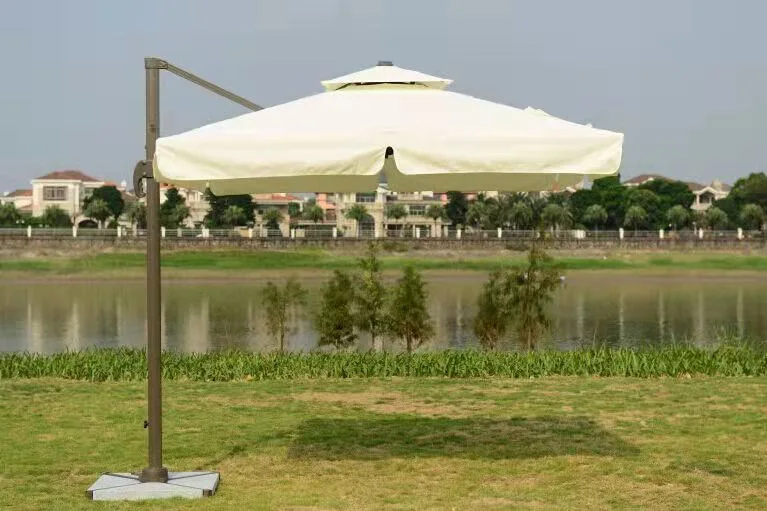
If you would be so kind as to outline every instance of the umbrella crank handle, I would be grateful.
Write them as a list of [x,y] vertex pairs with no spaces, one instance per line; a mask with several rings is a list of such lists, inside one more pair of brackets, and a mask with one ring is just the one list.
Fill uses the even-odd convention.
[[143,428],[146,429],[149,427],[149,422],[148,420],[144,420],[143,424]]

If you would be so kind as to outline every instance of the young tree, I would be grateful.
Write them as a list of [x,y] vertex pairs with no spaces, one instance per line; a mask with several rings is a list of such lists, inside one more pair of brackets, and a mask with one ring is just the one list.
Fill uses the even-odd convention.
[[114,186],[107,185],[95,189],[90,197],[86,198],[84,202],[84,207],[87,208],[91,200],[99,199],[104,201],[107,205],[110,212],[110,216],[116,220],[121,216],[125,208],[125,203],[121,192]]
[[445,209],[447,217],[451,222],[453,226],[466,225],[466,216],[469,205],[464,193],[456,191],[448,191],[447,194],[448,201]]
[[443,206],[438,204],[433,204],[428,207],[426,211],[426,215],[434,221],[435,231],[437,226],[437,221],[446,218],[445,214],[445,210]]
[[360,237],[360,225],[362,221],[366,218],[367,214],[367,209],[363,205],[359,204],[353,204],[347,211],[345,215],[347,218],[355,221],[356,225],[357,236]]
[[44,225],[53,228],[63,228],[72,226],[72,222],[68,214],[58,206],[48,206],[45,210],[39,221]]
[[83,212],[85,216],[98,222],[98,227],[102,228],[104,223],[112,214],[107,203],[104,200],[96,198],[89,201]]
[[[402,218],[407,217],[408,213],[406,207],[402,204],[394,204],[386,208],[386,214],[387,218],[393,218],[397,224]],[[400,235],[404,235],[404,227],[400,231]]]
[[283,216],[281,212],[276,208],[272,207],[265,211],[263,215],[263,220],[265,224],[268,229],[279,229],[279,225],[283,220]]
[[276,339],[279,343],[279,351],[284,353],[286,336],[290,334],[289,315],[291,308],[301,305],[305,303],[306,292],[295,278],[291,277],[286,282],[284,287],[280,288],[271,282],[268,282],[263,294],[263,302],[265,309],[267,329],[270,335]]
[[371,334],[371,344],[374,350],[380,351],[382,347],[378,343],[380,336],[385,331],[385,304],[387,292],[382,280],[380,260],[378,258],[378,250],[375,244],[371,243],[368,247],[367,255],[359,261],[361,272],[357,279],[354,295],[355,307],[355,321],[359,330]]
[[128,210],[127,214],[129,221],[139,229],[147,229],[147,221],[146,206],[143,202],[136,201],[131,204]]
[[635,234],[640,226],[644,225],[647,219],[647,214],[641,206],[635,205],[630,207],[626,211],[625,217],[623,222],[625,227],[634,228]]
[[486,349],[495,350],[506,335],[511,322],[512,314],[510,307],[511,288],[508,273],[501,271],[494,271],[490,276],[477,300],[478,312],[474,319],[473,328],[475,334],[481,345]]
[[761,230],[765,220],[765,211],[757,204],[747,204],[741,209],[740,218],[742,225],[745,229],[756,230]]
[[304,218],[313,222],[316,224],[324,220],[325,214],[322,208],[315,204],[307,207],[304,212]]
[[604,207],[598,204],[595,204],[588,207],[585,211],[582,218],[582,222],[593,227],[595,231],[598,231],[599,227],[605,224],[608,218],[608,214]]
[[319,345],[331,345],[338,349],[348,347],[354,344],[357,338],[354,328],[354,317],[353,313],[354,291],[352,279],[347,273],[335,270],[332,278],[323,288],[320,308],[315,317],[315,327],[319,335]]
[[222,223],[228,227],[233,227],[241,225],[245,222],[245,216],[244,212],[240,206],[234,205],[229,205],[223,213],[222,218]]
[[674,230],[678,230],[680,227],[684,227],[689,222],[690,216],[688,210],[683,206],[679,205],[675,205],[668,210],[666,215],[669,222],[672,226]]
[[515,230],[520,229],[528,229],[532,227],[533,223],[533,210],[527,203],[520,201],[513,205],[508,212],[508,221]]
[[421,275],[411,267],[406,267],[403,275],[395,285],[387,316],[387,332],[393,337],[404,340],[407,352],[410,353],[433,335],[434,329],[428,310],[428,294]]
[[525,348],[529,350],[534,348],[542,335],[550,325],[547,307],[553,299],[554,292],[560,285],[559,273],[553,266],[551,257],[542,251],[534,247],[528,255],[528,266],[510,274],[510,293],[509,306],[518,338]]
[[727,214],[722,210],[716,207],[710,207],[705,213],[703,219],[706,226],[713,230],[720,230],[726,227],[729,221]]
[[0,227],[14,227],[21,223],[22,219],[22,215],[17,209],[14,203],[6,203],[4,204],[0,204]]

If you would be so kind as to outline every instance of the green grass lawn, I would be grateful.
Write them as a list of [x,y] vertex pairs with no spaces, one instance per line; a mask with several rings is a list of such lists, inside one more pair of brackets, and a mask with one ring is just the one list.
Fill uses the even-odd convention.
[[[164,253],[162,263],[168,275],[189,275],[194,271],[212,275],[222,275],[252,271],[277,270],[318,270],[349,269],[357,266],[357,256],[346,252],[333,252],[318,250],[258,251],[228,251],[203,250],[199,251],[173,251]],[[573,253],[554,253],[558,265],[564,270],[628,270],[665,271],[669,270],[696,271],[767,271],[767,255],[726,254],[714,255],[703,253],[638,253],[618,252],[606,254],[577,255]],[[140,276],[145,266],[145,254],[138,252],[124,252],[25,257],[6,256],[0,260],[0,272],[51,275],[92,275]],[[382,260],[385,269],[397,270],[409,265],[421,270],[459,270],[482,271],[521,266],[526,254],[518,252],[493,252],[486,254],[463,252],[420,253],[414,251],[407,253],[383,253]]]
[[205,502],[93,503],[85,499],[85,490],[102,471],[140,470],[145,462],[145,386],[138,382],[89,383],[54,379],[0,380],[0,509],[312,509],[378,510],[383,509],[655,509],[767,509],[767,378],[716,377],[633,379],[629,378],[552,377],[537,379],[331,379],[217,383],[170,381],[165,386],[165,464],[172,469],[220,470],[223,480],[218,494]]

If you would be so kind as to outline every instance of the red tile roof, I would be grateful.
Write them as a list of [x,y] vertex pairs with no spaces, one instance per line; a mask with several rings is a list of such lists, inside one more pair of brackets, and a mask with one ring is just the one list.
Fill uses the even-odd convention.
[[288,194],[283,195],[281,194],[255,194],[255,201],[261,200],[282,201],[301,202],[302,200],[301,198]]
[[32,190],[30,189],[18,189],[8,194],[7,197],[31,197],[32,195]]
[[695,182],[687,182],[685,183],[691,191],[695,191],[700,190],[710,185],[706,185]]
[[672,181],[672,179],[661,175],[653,174],[642,174],[625,181],[623,184],[636,185],[640,185],[646,182],[653,180],[659,180]]
[[89,176],[78,170],[63,170],[59,171],[55,171],[35,179],[42,180],[76,180],[86,182],[100,182],[101,180]]

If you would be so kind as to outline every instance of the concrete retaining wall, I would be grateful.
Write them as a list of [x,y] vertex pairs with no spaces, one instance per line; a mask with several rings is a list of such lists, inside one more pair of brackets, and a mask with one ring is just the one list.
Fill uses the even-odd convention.
[[[691,251],[719,250],[726,251],[762,251],[767,249],[767,240],[762,239],[684,239],[622,240],[612,239],[602,240],[550,239],[539,242],[544,248],[552,250],[668,250]],[[370,240],[342,238],[331,239],[247,238],[198,238],[184,239],[167,238],[162,240],[163,250],[194,250],[217,249],[248,250],[307,248],[356,251],[365,247]],[[0,238],[0,249],[49,249],[61,251],[108,250],[145,250],[146,239],[130,237],[116,238],[26,238]],[[431,250],[439,251],[478,250],[526,250],[530,243],[522,240],[486,239],[422,239],[378,240],[378,244],[386,251]]]

